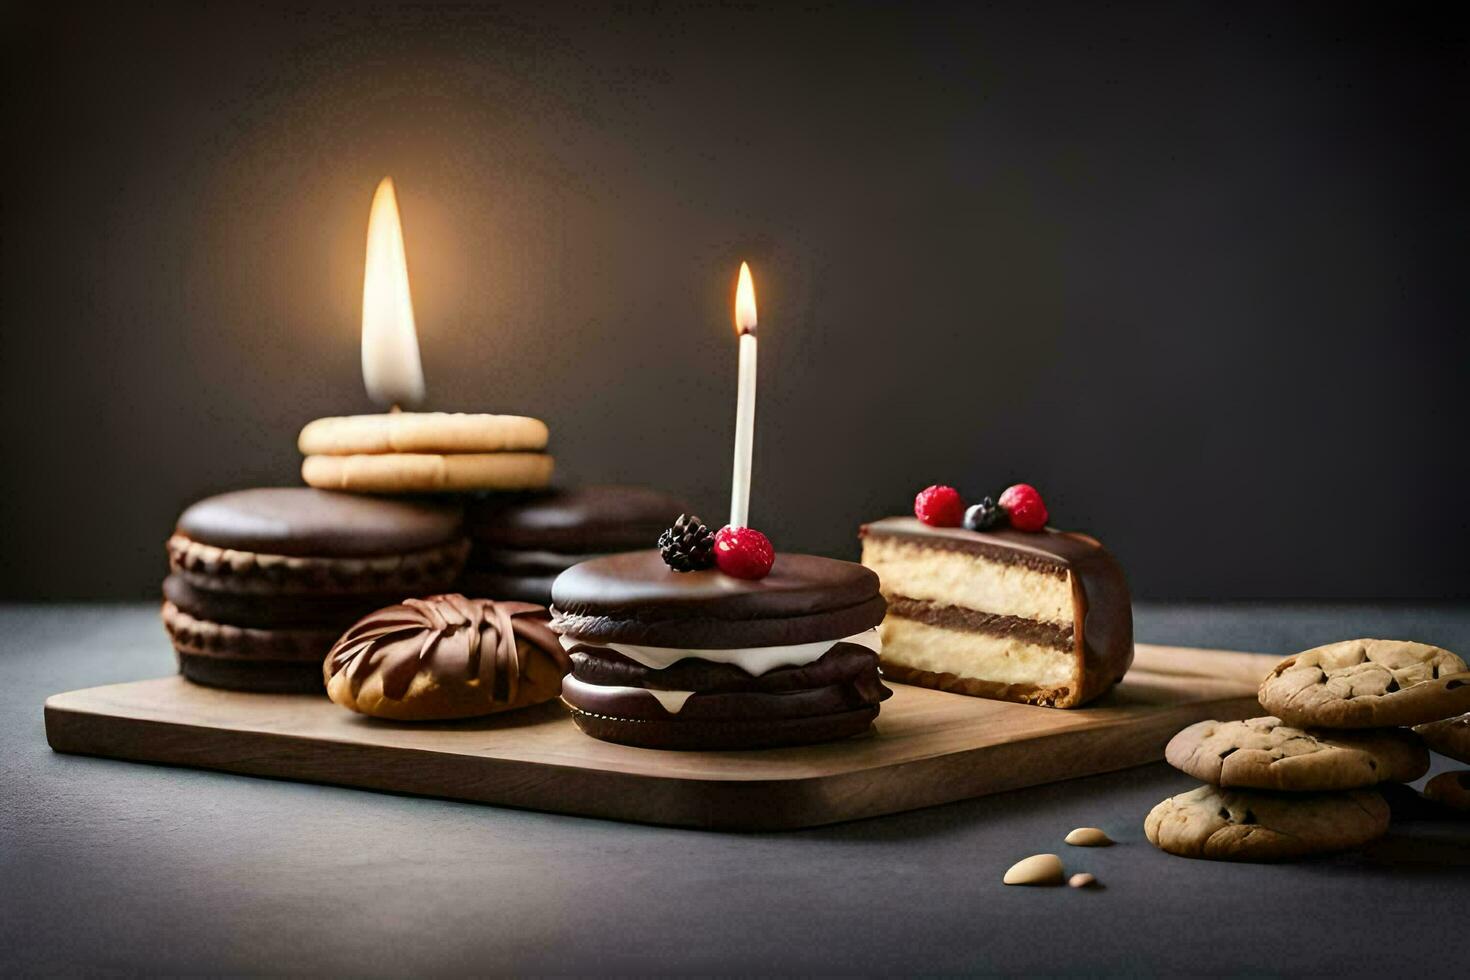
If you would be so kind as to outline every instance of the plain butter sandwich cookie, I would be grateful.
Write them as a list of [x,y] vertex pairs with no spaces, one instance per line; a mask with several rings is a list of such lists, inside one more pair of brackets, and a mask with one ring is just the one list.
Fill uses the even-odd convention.
[[555,463],[550,455],[532,452],[496,452],[455,454],[404,453],[306,456],[302,466],[302,477],[307,484],[316,488],[368,493],[427,493],[490,490],[508,491],[542,489],[550,483]]
[[404,412],[400,413],[322,418],[307,424],[299,434],[298,447],[304,456],[325,455],[341,456],[407,453],[466,454],[540,451],[547,447],[549,428],[539,419],[512,415]]
[[1166,800],[1154,807],[1145,820],[1145,835],[1159,849],[1183,857],[1236,861],[1272,861],[1307,855],[1340,851],[1364,845],[1382,836],[1389,828],[1390,810],[1382,795],[1369,789],[1334,793],[1288,794],[1230,790],[1208,785]]

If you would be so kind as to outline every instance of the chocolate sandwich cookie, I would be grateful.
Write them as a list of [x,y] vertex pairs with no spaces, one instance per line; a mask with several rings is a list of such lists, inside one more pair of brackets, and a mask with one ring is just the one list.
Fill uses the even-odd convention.
[[550,604],[552,583],[560,573],[580,562],[610,554],[647,547],[688,506],[682,500],[654,489],[631,486],[594,485],[535,493],[483,495],[468,502],[465,527],[474,545],[459,587],[468,595]]
[[572,672],[563,682],[562,697],[582,731],[601,739],[652,748],[691,749],[755,748],[823,741],[866,732],[889,693],[878,674],[876,629],[886,611],[875,574],[857,564],[806,555],[778,554],[769,576],[759,580],[736,579],[713,569],[683,573],[672,571],[656,551],[637,551],[579,563],[558,578],[553,588],[552,625],[571,654]]
[[183,513],[167,546],[172,571],[164,583],[164,622],[173,642],[183,676],[202,684],[248,690],[321,692],[321,662],[339,634],[367,612],[405,597],[442,592],[459,573],[470,545],[463,535],[462,512],[457,504],[367,497],[305,488],[258,488],[219,495],[196,503]]

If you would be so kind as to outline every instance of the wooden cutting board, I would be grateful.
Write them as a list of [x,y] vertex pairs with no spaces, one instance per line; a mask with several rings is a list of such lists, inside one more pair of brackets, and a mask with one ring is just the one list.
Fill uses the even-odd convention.
[[1139,645],[1133,668],[1121,686],[1087,709],[1061,710],[985,700],[897,684],[870,735],[821,745],[755,751],[678,753],[602,743],[579,733],[559,703],[469,722],[414,724],[381,721],[350,713],[317,696],[236,693],[196,686],[176,676],[80,690],[53,696],[45,704],[46,737],[54,750],[640,822],[728,830],[768,830],[798,828],[886,814],[1158,761],[1169,738],[1182,727],[1205,718],[1235,719],[1260,714],[1255,689],[1277,658],[1244,653]]

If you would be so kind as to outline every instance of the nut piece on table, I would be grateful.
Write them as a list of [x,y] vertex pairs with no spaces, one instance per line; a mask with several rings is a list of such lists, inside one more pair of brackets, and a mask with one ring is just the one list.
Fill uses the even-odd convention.
[[1040,885],[1059,884],[1063,879],[1063,864],[1057,855],[1048,853],[1030,856],[1014,864],[1004,875],[1003,882],[1008,885]]

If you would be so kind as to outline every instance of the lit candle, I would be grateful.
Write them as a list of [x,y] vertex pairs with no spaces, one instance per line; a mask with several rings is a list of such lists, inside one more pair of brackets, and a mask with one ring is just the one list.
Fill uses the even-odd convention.
[[425,386],[412,304],[401,222],[392,178],[383,178],[374,193],[367,232],[360,355],[364,384],[370,398],[389,411],[381,413],[322,418],[306,423],[298,437],[304,481],[315,488],[373,493],[426,493],[542,489],[549,483],[555,462],[545,451],[549,432],[544,422],[524,416],[411,411],[424,400]]
[[736,426],[729,526],[738,528],[748,526],[754,428],[757,363],[757,311],[754,287],[748,264],[741,262],[735,304],[735,325],[739,341],[739,366]]
[[361,354],[363,378],[369,397],[379,404],[393,409],[417,407],[426,395],[409,284],[402,228],[392,179],[385,176],[378,186],[372,202],[367,238],[363,298]]

